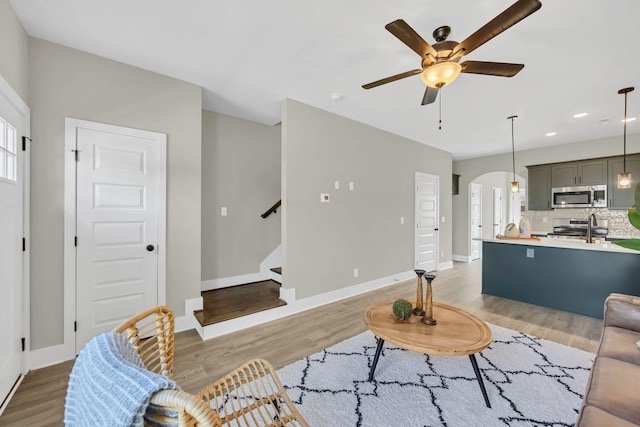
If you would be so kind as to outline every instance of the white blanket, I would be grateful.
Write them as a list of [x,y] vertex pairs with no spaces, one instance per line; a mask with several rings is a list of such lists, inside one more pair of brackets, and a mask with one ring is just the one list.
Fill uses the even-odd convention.
[[66,397],[64,422],[66,426],[85,426],[89,427],[104,426],[142,426],[144,413],[154,392],[163,389],[176,389],[176,384],[167,378],[147,370],[137,352],[124,335],[112,332],[95,336],[80,352],[71,373]]

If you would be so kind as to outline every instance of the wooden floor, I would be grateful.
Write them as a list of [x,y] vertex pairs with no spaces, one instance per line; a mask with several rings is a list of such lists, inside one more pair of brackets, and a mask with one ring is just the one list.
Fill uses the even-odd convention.
[[[362,315],[369,304],[382,299],[415,298],[415,280],[410,280],[268,323],[203,342],[194,330],[176,333],[174,378],[186,391],[195,392],[247,360],[256,357],[267,358],[278,368],[367,330]],[[438,272],[433,284],[434,301],[451,304],[469,311],[487,322],[592,352],[596,352],[602,324],[601,320],[481,294],[481,261],[469,263],[454,263],[454,268]],[[25,379],[0,420],[1,426],[41,426],[62,424],[67,381],[73,361],[30,372]]]
[[203,310],[198,310],[195,314],[197,320],[204,326],[232,319],[246,315],[282,306],[287,304],[279,298],[279,292],[281,285],[272,280],[258,282],[202,292],[203,302]]

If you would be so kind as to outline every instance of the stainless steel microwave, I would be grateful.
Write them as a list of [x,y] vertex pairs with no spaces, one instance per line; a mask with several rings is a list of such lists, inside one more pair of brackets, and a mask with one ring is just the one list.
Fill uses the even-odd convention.
[[607,185],[594,185],[592,186],[586,186],[566,187],[552,188],[552,208],[573,208],[596,207],[607,208]]

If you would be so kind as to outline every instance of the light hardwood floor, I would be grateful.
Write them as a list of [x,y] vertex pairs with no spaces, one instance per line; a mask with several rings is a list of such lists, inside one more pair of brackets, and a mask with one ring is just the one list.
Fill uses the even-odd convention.
[[[176,333],[174,378],[186,391],[195,392],[250,358],[261,357],[269,360],[278,368],[367,330],[362,315],[368,305],[382,299],[415,298],[416,280],[409,280],[272,322],[203,342],[194,330]],[[433,285],[434,300],[463,308],[487,322],[592,352],[596,351],[602,328],[602,320],[481,294],[481,261],[469,263],[454,263],[454,268],[437,272]],[[64,402],[68,378],[73,362],[69,361],[53,366],[33,371],[28,374],[0,419],[0,426],[37,426],[62,425]]]

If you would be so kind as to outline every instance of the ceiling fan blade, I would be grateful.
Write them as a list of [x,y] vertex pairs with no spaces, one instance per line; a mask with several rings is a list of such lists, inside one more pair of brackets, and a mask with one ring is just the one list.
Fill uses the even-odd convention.
[[429,44],[410,26],[401,18],[386,25],[385,28],[399,39],[415,52],[423,58],[430,54],[434,59],[437,55],[437,51]]
[[505,63],[495,62],[473,61],[466,61],[460,64],[462,68],[461,73],[480,74],[497,76],[510,77],[515,76],[524,66],[524,64]]
[[420,69],[416,69],[399,74],[392,76],[376,81],[363,85],[361,86],[365,89],[369,89],[388,83],[408,77],[421,73],[424,70]]
[[421,105],[425,105],[433,103],[435,101],[438,94],[439,90],[438,88],[432,88],[427,86],[425,91]]
[[541,5],[540,0],[519,0],[482,27],[455,47],[451,56],[455,56],[458,52],[462,56],[468,54],[499,34],[522,20],[533,13],[540,9]]

